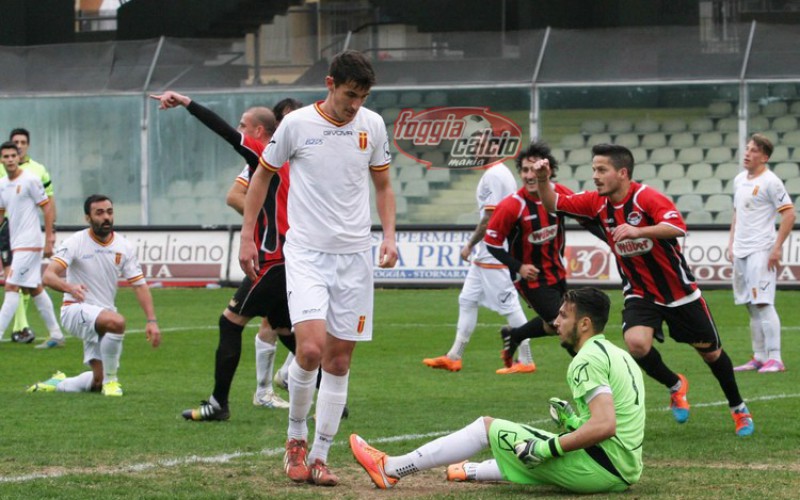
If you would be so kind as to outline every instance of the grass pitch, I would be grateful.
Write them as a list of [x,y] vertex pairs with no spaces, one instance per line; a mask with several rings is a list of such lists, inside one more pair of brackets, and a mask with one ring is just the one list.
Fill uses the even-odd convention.
[[[350,379],[350,419],[343,421],[329,460],[343,482],[333,489],[291,484],[282,474],[282,450],[286,429],[286,411],[257,408],[250,403],[255,386],[253,337],[256,323],[245,331],[243,355],[231,394],[230,422],[185,422],[179,414],[209,396],[212,388],[218,317],[234,290],[155,289],[153,293],[164,338],[162,348],[151,350],[143,336],[144,319],[130,290],[122,289],[118,302],[129,326],[119,374],[126,396],[107,399],[97,394],[25,393],[26,386],[46,378],[57,368],[72,376],[83,370],[81,342],[69,337],[64,349],[43,351],[12,343],[0,343],[0,402],[0,499],[165,498],[526,498],[532,495],[548,498],[572,498],[558,489],[501,484],[450,484],[439,469],[403,479],[393,491],[377,491],[352,457],[345,441],[354,431],[390,454],[402,454],[437,436],[459,428],[486,414],[550,428],[546,402],[550,396],[569,397],[564,376],[569,359],[553,338],[534,341],[533,348],[538,370],[534,375],[498,376],[500,315],[481,309],[479,323],[465,354],[463,371],[455,373],[429,369],[421,363],[422,358],[444,354],[452,342],[458,310],[456,290],[376,290],[375,340],[357,347]],[[668,341],[658,346],[669,366],[689,377],[692,412],[688,424],[676,425],[667,409],[668,392],[646,376],[647,418],[643,478],[621,498],[796,498],[800,487],[800,432],[794,421],[800,413],[800,390],[796,373],[800,368],[800,310],[796,307],[798,292],[779,292],[777,307],[783,323],[783,354],[788,371],[781,374],[738,374],[739,386],[755,418],[756,432],[751,438],[737,438],[721,390],[701,359],[691,348]],[[729,290],[705,292],[728,352],[737,365],[747,360],[751,352],[747,311],[734,305]],[[614,301],[607,337],[621,346],[621,295],[618,290],[608,290]],[[33,307],[29,312],[39,342],[46,334]],[[279,347],[278,364],[286,352]]]

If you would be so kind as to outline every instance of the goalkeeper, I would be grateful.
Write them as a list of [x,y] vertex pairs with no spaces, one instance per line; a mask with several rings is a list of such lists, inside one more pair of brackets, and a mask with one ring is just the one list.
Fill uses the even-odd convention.
[[[551,416],[565,432],[556,434],[526,425],[489,417],[481,417],[463,429],[430,442],[405,455],[390,456],[370,446],[359,435],[351,435],[350,444],[355,457],[378,487],[384,489],[394,486],[402,477],[423,470],[448,464],[447,479],[453,481],[509,481],[522,484],[556,485],[573,492],[588,493],[623,491],[639,480],[643,467],[641,457],[645,423],[645,399],[643,379],[640,369],[628,353],[606,340],[602,332],[608,319],[610,304],[608,296],[593,287],[567,291],[555,322],[561,344],[578,352],[568,367],[567,380],[577,407],[577,413],[567,401],[554,398],[549,400]],[[480,463],[460,462],[490,446],[494,458]]]

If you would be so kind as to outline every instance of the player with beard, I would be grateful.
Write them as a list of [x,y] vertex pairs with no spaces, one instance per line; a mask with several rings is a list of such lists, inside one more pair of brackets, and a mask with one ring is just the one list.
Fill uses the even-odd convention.
[[135,253],[135,247],[122,236],[114,232],[113,203],[107,196],[96,194],[88,197],[84,204],[85,217],[90,227],[74,234],[65,240],[55,253],[43,276],[45,285],[64,294],[61,316],[62,325],[74,336],[81,339],[84,345],[84,363],[90,366],[91,370],[70,378],[58,371],[48,380],[35,384],[28,388],[28,392],[72,392],[101,391],[104,396],[122,396],[123,392],[117,374],[127,320],[116,310],[117,279],[120,275],[129,282],[146,317],[145,336],[154,348],[161,344],[161,336],[156,317],[152,297]]

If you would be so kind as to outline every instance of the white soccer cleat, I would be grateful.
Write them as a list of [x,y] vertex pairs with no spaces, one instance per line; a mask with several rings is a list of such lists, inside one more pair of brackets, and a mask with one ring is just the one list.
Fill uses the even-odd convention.
[[256,392],[253,397],[253,403],[255,406],[275,409],[289,409],[289,403],[272,392],[268,392],[263,394]]

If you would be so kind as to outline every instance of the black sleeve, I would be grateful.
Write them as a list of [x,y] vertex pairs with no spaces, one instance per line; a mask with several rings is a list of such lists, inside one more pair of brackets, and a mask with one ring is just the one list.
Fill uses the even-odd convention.
[[512,256],[509,252],[502,248],[486,245],[487,249],[491,255],[515,273],[518,273],[522,265],[522,263]]
[[577,222],[585,229],[599,239],[606,243],[608,243],[605,232],[600,222],[596,220],[582,217],[574,217]]
[[209,109],[199,104],[192,100],[187,107],[188,111],[210,129],[220,136],[233,146],[236,151],[243,157],[251,168],[255,168],[258,165],[259,157],[257,153],[248,148],[243,146],[243,140],[242,133],[235,128],[231,126],[218,115]]

